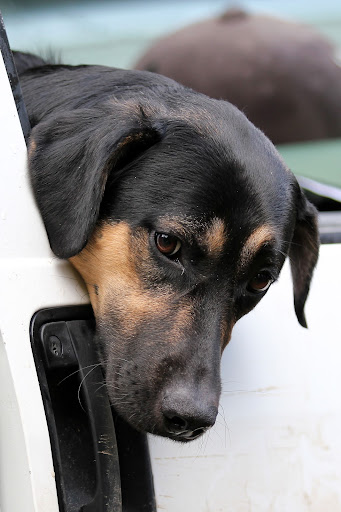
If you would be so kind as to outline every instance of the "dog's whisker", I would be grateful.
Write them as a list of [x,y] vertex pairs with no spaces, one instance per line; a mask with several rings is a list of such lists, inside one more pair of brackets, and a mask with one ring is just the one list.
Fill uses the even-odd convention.
[[101,389],[109,387],[105,384],[107,383],[103,383],[95,390],[95,394],[97,394]]
[[56,274],[52,274],[52,277],[63,278],[61,279],[66,279],[74,281],[79,282],[79,279],[78,279],[74,277],[63,275]]
[[221,436],[217,428],[216,430],[215,428],[214,433],[219,439],[221,443],[224,447],[225,449],[226,447],[226,429],[224,429],[224,437]]
[[79,403],[83,411],[86,412],[81,402],[80,397],[81,388],[85,380],[100,364],[95,364],[97,365],[90,365],[94,367],[90,370],[88,372],[82,379],[79,385],[77,394],[78,400]]
[[202,452],[204,455],[207,448],[207,446],[211,433],[211,429],[205,434],[207,435],[203,436],[203,443]]
[[231,433],[230,429],[226,420],[224,407],[223,406],[221,403],[218,408],[222,410],[222,414],[218,409],[218,412],[219,416],[223,418],[225,430],[224,428],[225,446],[226,448],[226,433],[228,433],[230,445],[231,443]]
[[101,366],[101,363],[97,363],[95,364],[89,365],[78,369],[71,373],[65,377],[60,381],[59,381],[57,385],[59,386],[61,384],[66,380],[73,376],[74,375],[86,369],[91,368],[95,369],[96,367]]
[[226,420],[225,415],[224,415],[218,411],[218,415],[222,418],[223,422],[223,425],[227,428],[228,428],[227,425],[227,424]]

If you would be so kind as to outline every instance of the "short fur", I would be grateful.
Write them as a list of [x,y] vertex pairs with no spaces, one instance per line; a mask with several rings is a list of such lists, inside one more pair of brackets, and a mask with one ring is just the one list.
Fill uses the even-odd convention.
[[[287,255],[291,258],[296,311],[299,322],[305,326],[304,306],[318,252],[318,236],[315,209],[304,197],[292,173],[288,170],[270,141],[228,102],[211,99],[154,73],[121,70],[97,66],[44,65],[28,69],[30,56],[16,56],[20,68],[25,60],[20,79],[32,126],[29,150],[29,168],[34,192],[54,253],[61,258],[68,258],[85,280],[97,321],[97,338],[110,398],[118,413],[135,428],[186,442],[197,437],[215,422],[220,392],[219,364],[222,351],[228,342],[235,322],[254,307],[267,291],[256,292],[250,285],[261,276],[276,280]],[[163,255],[156,243],[158,233],[170,234],[182,243],[175,257]]]

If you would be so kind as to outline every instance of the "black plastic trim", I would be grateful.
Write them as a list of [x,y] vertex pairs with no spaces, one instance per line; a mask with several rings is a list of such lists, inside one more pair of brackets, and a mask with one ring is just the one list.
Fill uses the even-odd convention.
[[320,240],[321,244],[332,244],[341,243],[341,211],[330,211],[326,212],[319,212],[319,228]]
[[2,15],[0,10],[0,48],[9,80],[16,106],[26,144],[29,137],[31,129],[29,119],[24,101],[19,79],[10,47],[6,32]]

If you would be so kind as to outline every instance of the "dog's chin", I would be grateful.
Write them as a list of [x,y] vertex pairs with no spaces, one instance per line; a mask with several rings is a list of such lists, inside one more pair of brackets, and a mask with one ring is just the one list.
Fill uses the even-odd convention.
[[166,438],[172,441],[185,444],[193,441],[198,439],[204,435],[209,429],[198,429],[195,431],[190,431],[180,432],[176,434],[171,433],[166,430],[162,428],[152,427],[145,425],[141,421],[135,422],[131,420],[127,417],[125,417],[118,413],[121,418],[133,428],[138,431],[147,434],[151,434],[159,437]]

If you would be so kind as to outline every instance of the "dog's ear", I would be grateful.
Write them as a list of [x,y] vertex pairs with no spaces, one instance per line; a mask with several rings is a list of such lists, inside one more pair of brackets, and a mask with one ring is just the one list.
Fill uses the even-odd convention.
[[56,115],[50,115],[47,120],[39,123],[32,131],[29,152],[29,171],[36,200],[42,216],[53,252],[60,258],[68,258],[80,252],[87,242],[93,230],[99,214],[100,206],[109,174],[113,176],[144,151],[159,141],[162,135],[159,128],[151,125],[141,107],[130,105],[129,112],[124,112],[123,107],[113,107],[111,112],[92,109],[81,109]]
[[307,298],[314,269],[318,258],[319,242],[319,238],[317,216],[317,211],[313,205],[307,200],[301,189],[297,185],[297,195],[296,204],[297,212],[295,229],[290,248],[289,254],[294,290],[294,303],[296,315],[300,324],[304,327],[307,327],[304,311],[305,302]]

